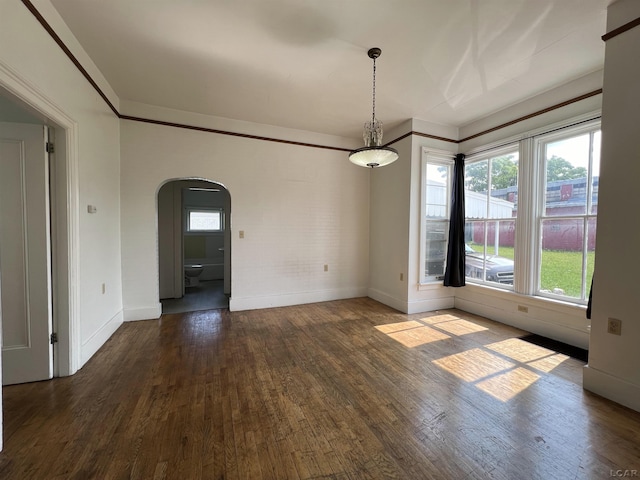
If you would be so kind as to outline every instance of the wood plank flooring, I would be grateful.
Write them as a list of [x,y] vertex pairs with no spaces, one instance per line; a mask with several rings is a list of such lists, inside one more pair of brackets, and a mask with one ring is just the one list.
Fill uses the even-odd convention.
[[403,315],[370,299],[363,298],[292,307],[232,313],[216,310],[163,316],[160,320],[125,323],[83,369],[71,377],[4,388],[4,450],[0,455],[0,479],[384,479],[602,479],[614,477],[617,471],[640,471],[640,414],[582,390],[582,362],[518,340],[522,331],[455,310],[415,315]]

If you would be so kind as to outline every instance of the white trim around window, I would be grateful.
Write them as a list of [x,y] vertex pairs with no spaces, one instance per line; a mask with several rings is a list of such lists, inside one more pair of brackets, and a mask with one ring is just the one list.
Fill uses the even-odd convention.
[[[420,241],[420,263],[419,268],[420,276],[419,281],[420,285],[442,283],[446,266],[446,256],[448,240],[451,194],[451,180],[453,172],[454,154],[450,152],[441,151],[424,148],[422,152],[421,173]],[[428,182],[438,181],[432,178],[433,168],[440,169],[443,176],[441,185],[431,185],[439,191],[429,191]],[[429,231],[433,239],[429,240]]]

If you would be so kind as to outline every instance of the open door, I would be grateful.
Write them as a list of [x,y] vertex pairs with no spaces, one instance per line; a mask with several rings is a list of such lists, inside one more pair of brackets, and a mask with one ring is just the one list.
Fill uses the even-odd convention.
[[49,180],[49,165],[46,143],[47,130],[44,126],[8,123],[0,123],[0,296],[2,312],[2,379],[4,385],[50,379],[53,375],[53,348],[51,342],[52,319],[50,217]]

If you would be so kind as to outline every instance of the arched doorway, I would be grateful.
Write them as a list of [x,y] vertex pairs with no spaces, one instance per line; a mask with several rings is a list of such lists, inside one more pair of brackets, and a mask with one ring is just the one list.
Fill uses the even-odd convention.
[[199,179],[174,179],[163,184],[158,191],[157,201],[158,211],[159,293],[163,313],[174,313],[223,308],[228,308],[231,291],[231,239],[229,226],[231,214],[231,198],[228,190],[220,183]]

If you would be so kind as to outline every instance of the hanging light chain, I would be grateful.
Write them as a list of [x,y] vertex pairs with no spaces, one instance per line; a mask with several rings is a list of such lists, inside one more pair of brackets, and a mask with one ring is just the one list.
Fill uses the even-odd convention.
[[373,60],[373,79],[372,100],[372,125],[375,125],[375,111],[376,89],[376,58],[374,55]]

